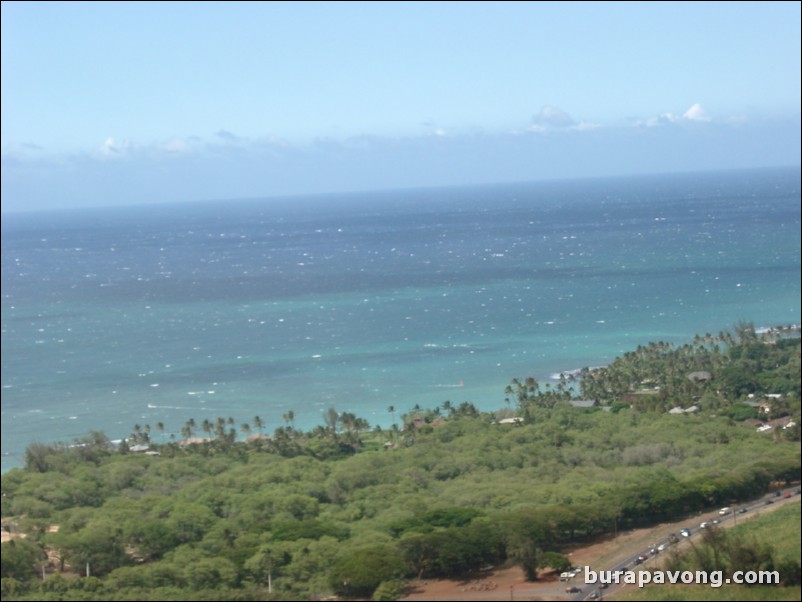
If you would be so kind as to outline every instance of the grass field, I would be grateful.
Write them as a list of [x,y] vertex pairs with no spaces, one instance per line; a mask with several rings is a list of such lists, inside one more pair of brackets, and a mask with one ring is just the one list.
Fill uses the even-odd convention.
[[802,520],[802,506],[798,503],[792,503],[766,515],[756,517],[732,528],[731,533],[744,537],[748,540],[753,537],[757,538],[761,541],[769,542],[773,545],[779,557],[792,559],[799,563],[802,559],[802,548],[800,548],[800,524]]
[[623,601],[697,601],[701,602],[714,601],[746,601],[750,602],[769,601],[800,601],[800,586],[792,587],[766,586],[740,586],[730,585],[719,588],[713,588],[703,585],[676,585],[674,586],[651,586],[618,594],[613,599]]

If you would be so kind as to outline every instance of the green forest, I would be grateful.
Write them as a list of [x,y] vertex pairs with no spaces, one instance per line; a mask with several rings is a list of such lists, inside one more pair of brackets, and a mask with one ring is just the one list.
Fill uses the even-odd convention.
[[[308,432],[294,428],[292,412],[269,436],[260,417],[190,417],[181,429],[184,440],[158,444],[164,425],[132,425],[131,437],[118,447],[102,433],[92,432],[77,441],[58,445],[30,444],[23,467],[2,475],[2,596],[4,600],[302,600],[331,596],[385,600],[402,598],[405,580],[463,576],[486,566],[519,565],[531,581],[542,569],[566,567],[569,548],[618,530],[647,525],[764,494],[778,483],[800,480],[800,340],[797,331],[781,327],[762,334],[745,322],[723,333],[702,335],[681,346],[658,342],[636,348],[607,365],[546,385],[524,375],[506,385],[507,404],[496,412],[481,412],[469,401],[408,409],[390,429],[372,428],[365,419],[330,408],[324,424]],[[798,575],[799,560],[791,558],[788,570]]]

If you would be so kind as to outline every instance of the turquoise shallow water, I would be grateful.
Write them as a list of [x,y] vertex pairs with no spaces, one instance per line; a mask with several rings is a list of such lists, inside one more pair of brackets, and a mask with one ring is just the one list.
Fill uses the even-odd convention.
[[416,404],[427,406],[469,400],[485,410],[503,406],[503,389],[512,378],[530,375],[546,380],[554,372],[608,362],[619,353],[651,340],[684,342],[697,333],[718,332],[745,318],[760,326],[800,322],[800,181],[798,169],[769,170],[524,184],[255,201],[237,201],[4,216],[2,243],[2,428],[3,470],[19,464],[24,447],[32,441],[68,440],[96,428],[117,439],[128,434],[134,424],[163,422],[176,435],[188,418],[235,417],[239,425],[258,414],[274,429],[290,409],[303,429],[322,423],[321,413],[333,406],[386,426],[391,422],[388,405],[403,413]]

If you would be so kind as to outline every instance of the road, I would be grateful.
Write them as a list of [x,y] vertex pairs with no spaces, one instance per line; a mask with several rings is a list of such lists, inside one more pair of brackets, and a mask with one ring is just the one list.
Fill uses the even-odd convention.
[[[661,553],[673,546],[682,546],[691,540],[700,539],[705,527],[715,524],[722,528],[730,528],[754,516],[758,516],[788,503],[799,502],[798,488],[792,487],[762,497],[749,502],[735,505],[726,514],[716,511],[701,514],[694,518],[655,528],[651,540],[648,545],[621,550],[618,558],[612,562],[597,566],[590,566],[591,571],[619,571],[619,581],[623,581],[623,572],[658,568]],[[597,584],[584,584],[584,570],[575,577],[584,585],[575,584],[580,590],[567,599],[577,601],[594,600],[612,596],[626,585],[622,583],[610,583],[608,588],[600,589]],[[670,533],[674,533],[678,539],[674,545],[669,541]],[[687,535],[680,534],[680,529],[687,529]]]
[[[574,550],[567,555],[577,565],[588,566],[595,571],[613,571],[628,568],[657,568],[661,554],[651,555],[650,549],[665,543],[672,532],[681,538],[677,546],[687,545],[686,541],[701,537],[699,526],[704,521],[722,520],[721,526],[726,528],[789,503],[799,503],[801,496],[794,495],[796,487],[782,491],[780,497],[766,496],[733,506],[734,513],[721,517],[716,510],[698,514],[679,521],[619,533],[617,537],[603,540]],[[607,589],[598,590],[598,584],[585,584],[583,570],[567,582],[552,580],[528,582],[519,566],[490,570],[463,580],[429,580],[412,582],[404,599],[410,601],[429,601],[555,600],[569,600],[575,602],[594,599],[593,594],[600,598],[608,598],[622,589],[621,585],[612,585]],[[637,567],[633,565],[639,555],[647,556],[648,560]],[[681,537],[680,530],[685,527],[691,530],[688,538]],[[566,587],[576,586],[580,591],[573,594],[566,592]],[[748,508],[742,515],[737,512],[742,508]],[[791,498],[783,498],[784,493],[791,493]],[[773,503],[765,504],[769,497]]]

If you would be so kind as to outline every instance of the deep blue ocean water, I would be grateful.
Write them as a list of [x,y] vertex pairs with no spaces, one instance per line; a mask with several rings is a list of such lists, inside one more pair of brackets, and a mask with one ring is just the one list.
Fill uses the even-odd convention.
[[744,319],[761,326],[800,322],[800,171],[796,168],[422,190],[5,215],[2,228],[2,470],[21,464],[24,447],[31,442],[68,441],[95,428],[115,439],[128,435],[134,424],[166,424],[165,441],[188,420],[233,416],[239,424],[260,415],[272,431],[290,409],[300,429],[319,425],[329,407],[358,414],[373,424],[390,425],[389,405],[401,413],[414,407],[468,400],[487,410],[503,407],[503,390],[512,378],[530,376],[546,381],[555,372],[608,363],[618,354],[652,340],[686,343],[695,333],[719,332]]

